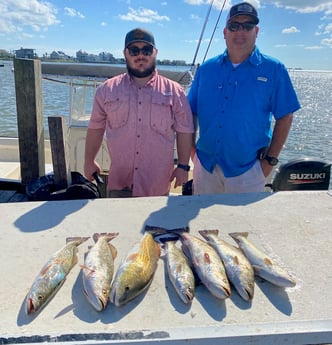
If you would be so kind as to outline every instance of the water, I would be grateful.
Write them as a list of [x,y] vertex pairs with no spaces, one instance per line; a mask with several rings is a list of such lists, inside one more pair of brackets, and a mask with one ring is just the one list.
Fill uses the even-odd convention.
[[[332,88],[332,71],[319,71],[291,70],[290,74],[299,98],[302,108],[295,114],[292,128],[287,141],[285,147],[280,156],[281,163],[284,163],[291,159],[309,156],[319,158],[328,161],[332,161],[332,96],[331,92]],[[0,136],[5,136],[12,137],[17,135],[16,106],[14,76],[12,69],[13,65],[12,61],[4,61],[5,67],[0,67]],[[43,79],[42,83],[43,95],[43,105],[45,120],[45,136],[48,137],[47,120],[47,116],[52,116],[63,115],[69,120],[70,94],[68,84],[49,81]],[[85,109],[88,113],[90,109]]]

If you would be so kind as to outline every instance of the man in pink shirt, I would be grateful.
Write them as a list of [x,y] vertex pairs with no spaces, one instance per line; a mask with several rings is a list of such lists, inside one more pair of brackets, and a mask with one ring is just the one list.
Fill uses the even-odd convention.
[[[88,179],[93,180],[93,172],[100,173],[100,167],[96,160],[96,156],[100,148],[105,131],[111,162],[108,179],[107,188],[109,197],[123,197],[156,196],[169,195],[171,181],[175,180],[174,187],[182,186],[188,179],[189,161],[193,140],[194,125],[190,107],[183,89],[179,84],[158,74],[156,67],[156,59],[158,51],[152,33],[146,30],[138,28],[126,33],[124,53],[127,67],[127,73],[109,79],[99,86],[96,91],[92,113],[86,137],[84,173]],[[174,169],[174,153],[175,139],[178,156],[178,165]]]

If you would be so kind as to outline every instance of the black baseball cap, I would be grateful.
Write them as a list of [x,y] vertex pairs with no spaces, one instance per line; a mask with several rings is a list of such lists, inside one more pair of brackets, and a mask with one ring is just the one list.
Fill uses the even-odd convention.
[[226,22],[227,22],[233,18],[240,15],[247,15],[252,17],[254,23],[257,24],[259,23],[259,19],[258,17],[256,8],[251,4],[247,2],[242,2],[231,7],[231,8],[228,14]]
[[155,47],[155,42],[153,34],[147,30],[141,28],[137,28],[130,31],[126,34],[125,41],[125,48],[127,48],[131,43],[138,42],[144,42],[154,47]]

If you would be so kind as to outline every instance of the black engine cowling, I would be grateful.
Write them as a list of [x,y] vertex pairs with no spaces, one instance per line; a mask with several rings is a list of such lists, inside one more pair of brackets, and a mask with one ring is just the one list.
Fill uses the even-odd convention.
[[327,162],[314,158],[300,158],[291,160],[277,168],[275,176],[272,183],[272,191],[277,191],[309,190],[326,190],[329,188],[331,169],[331,162]]

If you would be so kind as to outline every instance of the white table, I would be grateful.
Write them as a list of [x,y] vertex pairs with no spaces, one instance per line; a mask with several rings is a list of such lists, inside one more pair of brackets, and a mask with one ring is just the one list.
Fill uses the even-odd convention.
[[[317,192],[290,192],[232,195],[196,196],[180,196],[126,199],[110,199],[0,204],[1,281],[0,308],[0,344],[15,342],[34,343],[45,341],[91,344],[99,343],[116,344],[280,344],[316,344],[332,342],[332,197],[327,191]],[[184,305],[175,293],[165,274],[164,263],[161,259],[154,279],[146,293],[119,309],[110,303],[104,312],[95,312],[82,293],[82,278],[80,270],[84,254],[93,241],[89,240],[79,247],[79,264],[74,267],[62,288],[48,305],[35,317],[25,316],[24,305],[25,296],[41,267],[53,253],[64,245],[67,236],[90,236],[95,232],[120,232],[119,236],[112,241],[119,251],[115,263],[117,267],[133,244],[141,238],[145,224],[176,228],[189,225],[192,233],[198,235],[198,229],[221,229],[221,237],[235,244],[227,234],[236,231],[248,231],[250,239],[291,272],[298,280],[295,288],[281,289],[257,279],[252,303],[244,302],[234,290],[231,297],[224,301],[216,299],[202,286],[197,287],[196,296],[191,306]]]

